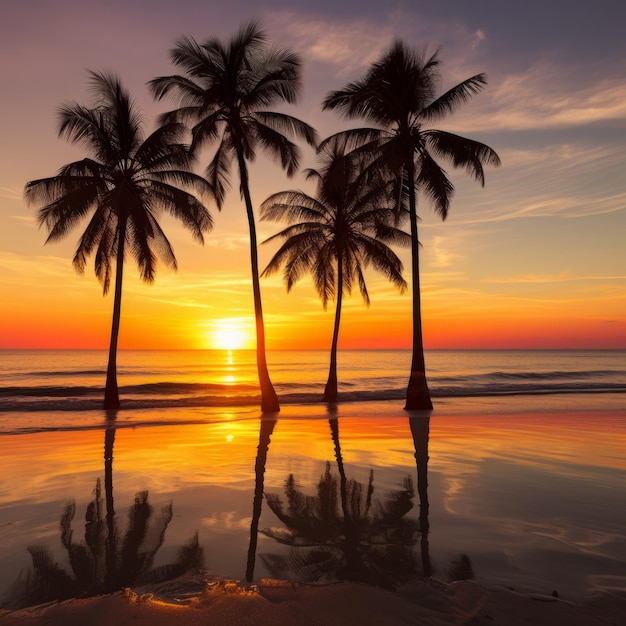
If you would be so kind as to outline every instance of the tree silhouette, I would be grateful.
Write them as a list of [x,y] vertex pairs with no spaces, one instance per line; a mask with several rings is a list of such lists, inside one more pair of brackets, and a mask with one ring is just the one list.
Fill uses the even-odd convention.
[[206,170],[206,176],[212,187],[218,206],[222,206],[229,183],[229,174],[233,159],[238,167],[241,195],[245,204],[249,228],[251,264],[256,327],[258,372],[264,413],[279,411],[279,403],[268,373],[265,351],[265,337],[259,279],[256,226],[249,184],[248,163],[255,159],[257,149],[262,149],[278,162],[289,176],[293,176],[299,168],[299,149],[288,137],[294,136],[314,145],[316,140],[315,132],[309,125],[288,114],[266,111],[271,104],[294,103],[301,89],[299,57],[290,51],[270,49],[265,34],[257,22],[246,24],[226,45],[214,37],[200,44],[190,37],[181,38],[171,53],[172,62],[184,70],[185,74],[161,77],[152,80],[150,84],[156,97],[160,99],[167,95],[174,95],[181,107],[163,116],[164,120],[182,120],[192,124],[192,149],[196,151],[207,144],[217,142],[216,151]]
[[87,148],[90,156],[62,167],[56,176],[29,182],[24,189],[27,203],[39,205],[38,220],[49,231],[46,243],[63,238],[91,214],[73,259],[74,268],[83,273],[89,255],[95,252],[95,272],[106,294],[109,288],[111,276],[115,270],[115,292],[104,402],[104,409],[119,408],[116,360],[120,321],[124,259],[129,252],[137,262],[141,278],[148,283],[154,282],[158,259],[176,270],[176,261],[172,247],[157,221],[159,213],[165,211],[178,218],[200,243],[212,224],[210,214],[200,200],[185,189],[206,193],[211,191],[205,180],[189,171],[192,160],[181,140],[185,126],[172,121],[163,124],[145,139],[141,129],[142,121],[138,111],[117,77],[105,73],[89,72],[96,103],[92,109],[73,102],[60,108],[59,135]]
[[417,52],[398,40],[370,68],[362,79],[349,83],[345,88],[329,93],[323,103],[324,109],[334,109],[347,118],[363,118],[376,124],[377,128],[350,129],[342,133],[349,145],[375,155],[373,166],[395,177],[398,193],[408,199],[412,245],[413,349],[411,371],[407,390],[406,409],[433,409],[426,378],[422,337],[416,190],[422,191],[433,203],[436,211],[442,219],[446,219],[454,187],[435,157],[445,159],[455,167],[462,167],[483,185],[484,181],[483,165],[500,165],[499,156],[486,145],[455,134],[424,127],[452,112],[486,85],[486,75],[479,74],[465,80],[437,97],[440,74],[438,51],[428,57]]
[[279,192],[266,199],[261,206],[261,220],[285,221],[289,226],[263,243],[279,239],[284,241],[262,274],[268,276],[282,268],[288,292],[303,274],[310,273],[313,277],[313,282],[325,309],[330,298],[336,301],[334,327],[331,348],[329,372],[323,399],[328,402],[337,401],[337,352],[343,293],[350,293],[356,282],[366,305],[370,302],[363,269],[370,265],[380,272],[403,292],[407,284],[402,275],[402,262],[384,242],[404,243],[408,235],[394,226],[398,221],[388,186],[377,180],[369,180],[361,171],[358,157],[346,153],[345,142],[339,139],[326,143],[321,153],[321,168],[305,170],[307,179],[315,181],[317,189],[315,198],[296,190]]

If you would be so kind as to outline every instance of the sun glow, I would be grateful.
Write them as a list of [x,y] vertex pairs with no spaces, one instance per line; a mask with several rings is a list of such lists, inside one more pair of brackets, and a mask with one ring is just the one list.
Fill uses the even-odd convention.
[[251,334],[249,329],[250,325],[247,320],[236,318],[219,319],[211,323],[211,329],[206,333],[209,343],[210,348],[229,351],[249,348],[252,344]]

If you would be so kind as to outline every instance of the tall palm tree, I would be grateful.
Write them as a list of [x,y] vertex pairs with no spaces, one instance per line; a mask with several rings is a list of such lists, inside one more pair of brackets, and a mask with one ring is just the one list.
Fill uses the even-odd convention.
[[176,270],[176,261],[172,247],[157,221],[158,214],[164,211],[181,220],[198,242],[203,243],[203,233],[211,229],[212,219],[204,204],[187,189],[203,193],[212,192],[206,181],[189,170],[192,160],[186,146],[179,142],[186,132],[182,124],[169,122],[162,125],[145,139],[142,132],[142,120],[136,107],[116,76],[105,73],[89,72],[96,101],[92,109],[73,102],[60,108],[59,135],[87,148],[90,156],[62,167],[56,176],[32,181],[24,187],[27,203],[39,205],[39,223],[46,226],[49,234],[45,243],[62,239],[84,219],[91,217],[80,239],[73,261],[76,271],[83,272],[89,255],[95,251],[95,273],[107,294],[115,267],[115,293],[104,402],[104,409],[115,409],[119,407],[116,367],[117,348],[120,320],[124,258],[130,253],[137,262],[141,278],[148,283],[154,282],[158,259]]
[[351,292],[353,285],[357,282],[365,304],[370,302],[363,269],[371,264],[403,292],[407,284],[402,275],[403,264],[385,242],[402,243],[409,236],[395,226],[396,216],[389,194],[389,187],[378,180],[369,181],[360,173],[359,159],[346,153],[345,142],[339,140],[326,143],[321,153],[321,169],[306,169],[307,179],[315,181],[317,188],[316,198],[296,190],[275,193],[261,204],[261,219],[284,221],[290,225],[263,243],[278,239],[285,240],[262,274],[269,275],[284,267],[284,278],[289,291],[304,273],[310,273],[325,310],[329,300],[334,298],[336,303],[329,372],[323,399],[328,402],[337,401],[337,351],[343,294]]
[[440,80],[440,63],[437,51],[430,56],[419,53],[398,40],[370,68],[362,79],[350,83],[343,89],[330,92],[324,100],[323,108],[336,110],[347,118],[359,117],[375,123],[377,127],[344,131],[343,135],[353,145],[376,151],[378,157],[373,163],[395,176],[399,187],[408,195],[410,222],[412,261],[413,328],[413,355],[406,402],[406,409],[433,409],[426,378],[422,337],[416,191],[422,191],[433,203],[435,210],[443,220],[447,217],[454,186],[435,157],[444,159],[456,167],[462,167],[484,186],[483,165],[500,165],[500,159],[492,149],[482,143],[454,134],[424,126],[451,113],[484,87],[487,81],[482,73],[467,79],[437,97]]
[[316,132],[307,124],[287,114],[267,111],[267,107],[283,102],[294,103],[301,89],[299,57],[290,51],[271,49],[259,24],[252,22],[244,26],[226,45],[214,37],[200,44],[190,37],[181,38],[171,53],[172,62],[183,69],[185,74],[156,78],[149,83],[158,100],[171,93],[178,101],[180,108],[165,115],[164,119],[182,120],[192,124],[192,149],[197,150],[209,143],[217,143],[216,151],[206,170],[206,176],[213,188],[218,207],[222,206],[230,182],[229,173],[233,159],[238,167],[241,195],[245,203],[250,235],[250,248],[257,345],[257,364],[264,413],[279,411],[279,403],[268,373],[265,352],[265,339],[259,277],[255,220],[249,185],[248,163],[255,159],[257,149],[262,149],[278,162],[290,177],[294,175],[299,167],[299,149],[288,137],[294,136],[315,145]]

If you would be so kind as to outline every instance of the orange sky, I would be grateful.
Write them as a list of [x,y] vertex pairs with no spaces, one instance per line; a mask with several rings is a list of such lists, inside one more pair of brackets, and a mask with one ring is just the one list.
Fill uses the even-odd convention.
[[[319,111],[324,93],[358,77],[394,38],[442,47],[443,88],[484,70],[490,76],[487,90],[438,126],[485,142],[499,153],[504,166],[487,171],[484,190],[460,172],[449,172],[457,189],[447,222],[441,223],[425,201],[420,203],[424,338],[426,348],[626,348],[626,259],[623,240],[626,229],[626,192],[623,169],[626,120],[625,45],[615,14],[589,14],[583,3],[573,2],[567,28],[560,28],[562,17],[541,3],[543,19],[526,21],[521,14],[513,27],[505,9],[466,13],[462,2],[453,13],[400,3],[391,10],[371,1],[362,4],[358,18],[340,8],[306,7],[270,0],[257,7],[272,41],[299,51],[304,59],[304,97],[292,112],[314,126],[322,138],[346,126],[333,114]],[[103,298],[91,264],[81,277],[70,266],[79,231],[60,243],[44,247],[45,233],[37,228],[34,211],[21,200],[26,181],[54,174],[60,166],[84,155],[81,150],[57,139],[55,111],[62,102],[88,100],[86,68],[115,70],[135,97],[150,127],[156,115],[172,103],[154,104],[144,84],[154,76],[172,71],[166,52],[183,32],[201,39],[217,34],[225,38],[250,16],[246,2],[236,0],[218,16],[196,0],[183,0],[175,7],[160,6],[148,15],[127,4],[116,8],[125,19],[113,45],[106,27],[113,17],[95,2],[89,17],[103,30],[84,29],[83,12],[70,10],[75,1],[63,0],[64,17],[41,1],[34,13],[14,2],[0,25],[0,39],[14,56],[0,56],[3,79],[3,112],[0,122],[0,348],[107,348],[113,295]],[[177,274],[161,269],[153,286],[141,285],[131,261],[126,266],[120,348],[219,348],[217,329],[224,324],[240,336],[241,347],[252,347],[253,326],[246,219],[235,182],[221,213],[211,206],[216,224],[203,249],[175,222],[164,218],[163,227],[174,246],[180,267]],[[307,278],[287,294],[279,275],[262,281],[268,348],[329,348],[333,322],[333,303],[325,313]],[[411,300],[371,273],[367,276],[372,305],[366,309],[357,293],[344,300],[340,348],[410,348]],[[306,187],[302,175],[290,181],[260,155],[250,174],[254,205],[278,190]],[[259,222],[259,242],[278,231],[279,225]],[[273,249],[260,247],[260,264],[266,266]],[[316,165],[313,153],[304,151],[303,167]],[[407,266],[408,251],[398,251]]]

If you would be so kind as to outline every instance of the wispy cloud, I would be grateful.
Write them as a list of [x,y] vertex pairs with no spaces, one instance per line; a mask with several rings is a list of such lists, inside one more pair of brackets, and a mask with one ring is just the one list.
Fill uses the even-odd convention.
[[16,200],[21,201],[23,197],[23,191],[21,188],[13,187],[6,187],[0,186],[0,197],[9,200]]
[[[485,41],[486,33],[480,29],[472,30],[461,22],[449,20],[433,20],[411,8],[398,7],[372,16],[354,18],[331,16],[324,18],[293,11],[278,11],[270,13],[266,22],[279,32],[286,33],[294,48],[298,49],[306,59],[312,62],[319,62],[336,67],[336,76],[343,77],[358,74],[367,68],[398,38],[403,39],[412,45],[414,41],[421,42],[420,51],[433,52],[444,42],[450,42],[445,57],[450,57],[450,63],[446,63],[446,73],[451,80],[467,78],[467,61],[476,54]],[[463,54],[455,54],[455,50],[462,50]],[[455,63],[454,58],[463,60]]]
[[464,248],[459,241],[458,232],[456,237],[452,236],[435,236],[429,246],[429,254],[432,258],[429,263],[431,268],[440,268],[442,269],[454,266],[458,266],[463,263],[465,256],[456,251]]
[[455,212],[455,223],[473,224],[502,221],[521,217],[558,216],[574,218],[619,212],[626,209],[626,185],[615,185],[614,181],[619,180],[623,167],[623,145],[588,145],[581,141],[538,146],[534,149],[508,149],[501,152],[503,168],[488,173],[488,181],[485,189],[480,189],[471,181],[454,176],[458,193],[452,205],[469,201],[473,209],[461,217]]
[[9,215],[8,218],[16,221],[21,222],[29,226],[36,228],[38,227],[37,220],[34,216]]
[[471,111],[460,109],[446,126],[450,128],[471,128],[475,131],[563,129],[626,119],[626,84],[623,79],[626,69],[626,63],[614,69],[615,75],[606,75],[606,71],[595,73],[587,67],[577,66],[566,67],[553,61],[540,60],[523,72],[491,76],[490,85],[480,97],[480,106],[472,106]]
[[580,281],[598,281],[602,282],[626,280],[626,275],[601,276],[587,275],[574,275],[571,271],[567,271],[557,274],[531,274],[487,279],[482,282],[499,284],[520,283],[532,284],[543,283],[556,283]]

